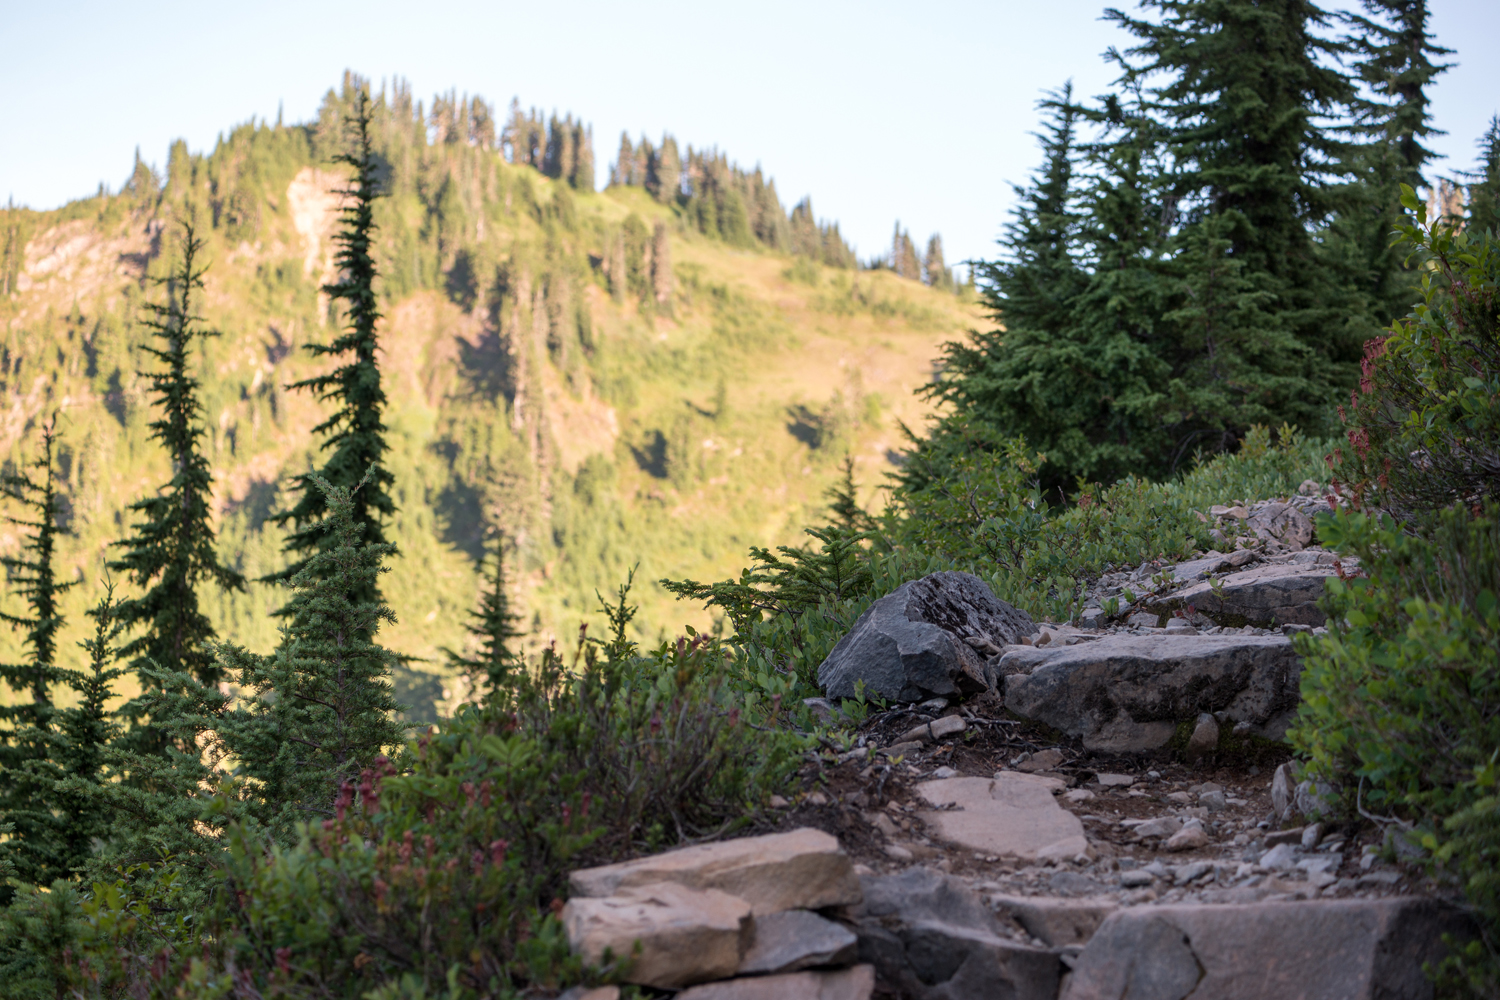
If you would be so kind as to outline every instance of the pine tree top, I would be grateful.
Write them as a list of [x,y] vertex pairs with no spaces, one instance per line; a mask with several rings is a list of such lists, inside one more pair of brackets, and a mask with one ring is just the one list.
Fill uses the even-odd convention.
[[310,390],[322,401],[336,403],[336,410],[313,430],[325,437],[320,449],[329,453],[320,471],[293,477],[293,488],[301,493],[294,507],[276,516],[277,523],[291,522],[294,527],[284,547],[301,558],[271,579],[290,580],[308,566],[311,552],[331,545],[325,493],[316,485],[317,478],[350,489],[367,480],[367,485],[351,494],[354,521],[364,526],[366,540],[376,545],[387,542],[381,521],[397,511],[390,491],[395,477],[382,465],[387,449],[383,413],[387,402],[377,361],[379,310],[375,284],[376,277],[374,203],[382,194],[371,128],[373,110],[367,91],[359,90],[349,124],[349,148],[333,159],[354,169],[351,185],[338,191],[344,198],[341,229],[333,238],[339,249],[335,257],[341,278],[322,289],[334,300],[345,303],[346,330],[327,344],[306,345],[313,356],[335,358],[341,362],[333,371],[294,383],[288,388]]

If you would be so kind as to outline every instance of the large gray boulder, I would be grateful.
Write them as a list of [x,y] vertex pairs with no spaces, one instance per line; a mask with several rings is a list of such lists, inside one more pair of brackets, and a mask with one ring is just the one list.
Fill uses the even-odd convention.
[[1224,712],[1229,724],[1246,723],[1252,733],[1275,741],[1283,738],[1299,700],[1300,662],[1289,639],[1281,636],[1203,635],[1163,635],[1135,636],[1119,634],[1072,646],[1015,649],[1002,656],[997,667],[1005,677],[1005,707],[1018,715],[1042,722],[1072,736],[1081,737],[1087,749],[1113,751],[1146,751],[1167,745],[1180,723],[1196,721],[1202,713]]
[[994,686],[993,674],[987,667],[988,656],[1039,631],[1029,615],[996,598],[987,585],[974,575],[958,572],[939,572],[908,583],[873,603],[818,668],[818,681],[830,698],[855,698],[857,681],[863,681],[865,693],[900,702],[915,702],[933,697],[978,694]]
[[988,1000],[999,997],[1015,1000],[1055,1000],[1062,968],[1058,951],[1037,947],[1006,937],[996,916],[964,882],[931,870],[913,868],[892,876],[863,877],[864,903],[850,912],[859,940],[860,960],[874,964],[880,992],[926,1000]]
[[1422,965],[1439,960],[1446,951],[1443,934],[1472,937],[1472,926],[1456,908],[1432,899],[1412,897],[1207,906],[1187,905],[1142,906],[1117,910],[1105,920],[1081,953],[1060,1000],[1184,1000],[1188,997],[1233,1000],[1288,1000],[1295,997],[1362,1000],[1431,1000],[1434,988]]

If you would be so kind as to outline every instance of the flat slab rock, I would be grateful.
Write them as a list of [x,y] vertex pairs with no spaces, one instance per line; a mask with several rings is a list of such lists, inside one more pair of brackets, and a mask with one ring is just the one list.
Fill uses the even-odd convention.
[[700,890],[665,882],[605,898],[573,898],[563,908],[561,916],[572,950],[590,964],[603,964],[607,951],[617,959],[635,955],[626,979],[639,984],[670,989],[734,975],[753,937],[753,920],[748,902],[714,889]]
[[855,698],[857,682],[862,681],[865,692],[898,702],[916,702],[937,696],[976,695],[994,686],[994,677],[987,667],[987,656],[1038,631],[1029,615],[996,598],[984,582],[970,573],[940,572],[907,583],[870,606],[818,668],[818,682],[830,698]]
[[1421,968],[1446,954],[1443,935],[1472,936],[1472,927],[1456,908],[1432,899],[1412,897],[1234,905],[1160,905],[1120,909],[1106,919],[1080,954],[1060,1000],[1185,1000],[1189,997],[1222,1000],[1287,1000],[1300,997],[1356,1000],[1432,1000],[1433,987]]
[[875,972],[871,965],[859,965],[851,968],[832,971],[807,971],[788,974],[747,977],[695,986],[678,994],[676,1000],[869,1000],[875,986]]
[[1088,843],[1079,817],[1061,808],[1052,792],[1063,785],[1057,779],[1015,772],[1000,772],[995,778],[961,777],[922,782],[916,786],[916,793],[935,808],[918,814],[934,837],[977,852],[1027,861],[1054,859],[1070,859],[1088,850]]
[[1152,750],[1168,744],[1179,723],[1195,721],[1201,713],[1224,711],[1231,723],[1246,722],[1257,736],[1282,740],[1298,703],[1301,665],[1289,639],[1281,636],[1171,635],[1136,636],[1117,634],[1074,646],[1014,649],[1000,659],[1006,708],[1020,716],[1042,722],[1081,740],[1091,750],[1130,752]]
[[1214,619],[1244,619],[1245,623],[1263,626],[1279,626],[1284,624],[1325,625],[1327,616],[1318,606],[1327,578],[1337,574],[1332,566],[1315,563],[1289,563],[1258,566],[1230,573],[1219,581],[1219,592],[1206,580],[1167,595],[1165,600],[1152,603],[1164,609],[1191,606]]
[[715,889],[744,900],[757,916],[792,909],[814,909],[858,903],[861,890],[851,862],[834,837],[817,829],[803,828],[785,833],[736,839],[690,847],[612,865],[574,871],[569,878],[572,897],[608,897],[660,883],[672,883],[696,889]]

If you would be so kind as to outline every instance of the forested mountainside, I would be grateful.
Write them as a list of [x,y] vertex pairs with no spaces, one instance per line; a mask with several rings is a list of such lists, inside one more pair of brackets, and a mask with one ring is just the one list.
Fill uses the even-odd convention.
[[[641,622],[712,625],[701,607],[677,603],[654,582],[663,577],[721,578],[736,573],[748,545],[797,543],[847,453],[867,499],[901,443],[899,421],[919,426],[923,413],[911,390],[929,379],[940,345],[977,321],[972,296],[955,294],[937,242],[919,267],[910,238],[898,227],[890,267],[861,270],[834,225],[818,223],[806,200],[788,212],[759,169],[744,172],[717,151],[679,150],[675,140],[624,142],[608,189],[595,193],[592,137],[581,123],[513,110],[504,122],[483,101],[439,96],[427,110],[399,85],[379,96],[374,120],[386,194],[377,204],[387,434],[398,509],[387,534],[401,549],[382,585],[400,623],[381,635],[411,661],[396,690],[419,717],[458,700],[441,650],[462,649],[487,538],[506,536],[513,602],[535,644],[569,634],[635,566]],[[58,565],[80,584],[65,594],[64,659],[89,626],[82,612],[98,599],[112,545],[130,534],[129,506],[171,478],[166,455],[153,441],[142,319],[178,256],[181,222],[195,221],[208,267],[201,315],[220,335],[201,341],[200,367],[221,552],[251,581],[284,568],[284,529],[268,519],[286,505],[285,477],[315,468],[326,405],[286,386],[329,367],[302,348],[330,340],[342,321],[319,288],[335,277],[331,242],[346,174],[333,164],[356,81],[348,79],[311,124],[249,123],[233,129],[206,155],[175,144],[161,177],[140,161],[125,186],[45,213],[13,208],[0,213],[4,328],[0,449],[9,470],[35,459],[42,424],[55,412],[65,527]],[[244,594],[199,593],[222,638],[264,651],[273,647],[284,590],[254,582]],[[0,630],[0,659],[17,660],[17,638]],[[0,537],[0,550],[15,553],[22,533],[12,526]]]

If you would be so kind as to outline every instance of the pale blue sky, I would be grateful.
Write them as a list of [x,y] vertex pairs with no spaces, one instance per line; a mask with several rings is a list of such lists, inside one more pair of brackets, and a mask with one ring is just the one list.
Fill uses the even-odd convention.
[[[573,112],[594,125],[601,184],[622,128],[658,136],[664,128],[696,146],[717,145],[744,164],[762,163],[788,205],[810,193],[819,216],[837,219],[863,258],[884,250],[897,217],[919,242],[940,230],[951,260],[990,255],[1012,197],[1009,182],[1023,180],[1036,161],[1034,103],[1040,92],[1072,78],[1081,95],[1102,92],[1112,75],[1099,55],[1124,39],[1099,18],[1104,3],[1093,0],[891,3],[769,1],[750,4],[648,2],[336,4],[311,2],[50,4],[0,0],[0,25],[8,55],[0,64],[0,197],[44,209],[125,180],[137,145],[146,161],[163,165],[169,141],[183,136],[194,150],[209,150],[219,133],[253,116],[305,121],[347,66],[374,79],[404,75],[423,99],[454,86],[503,106],[518,95],[523,104]],[[1433,93],[1436,124],[1450,133],[1433,144],[1450,157],[1439,170],[1469,169],[1476,140],[1500,105],[1500,4],[1492,0],[1434,0],[1434,28],[1439,42],[1459,51]]]

